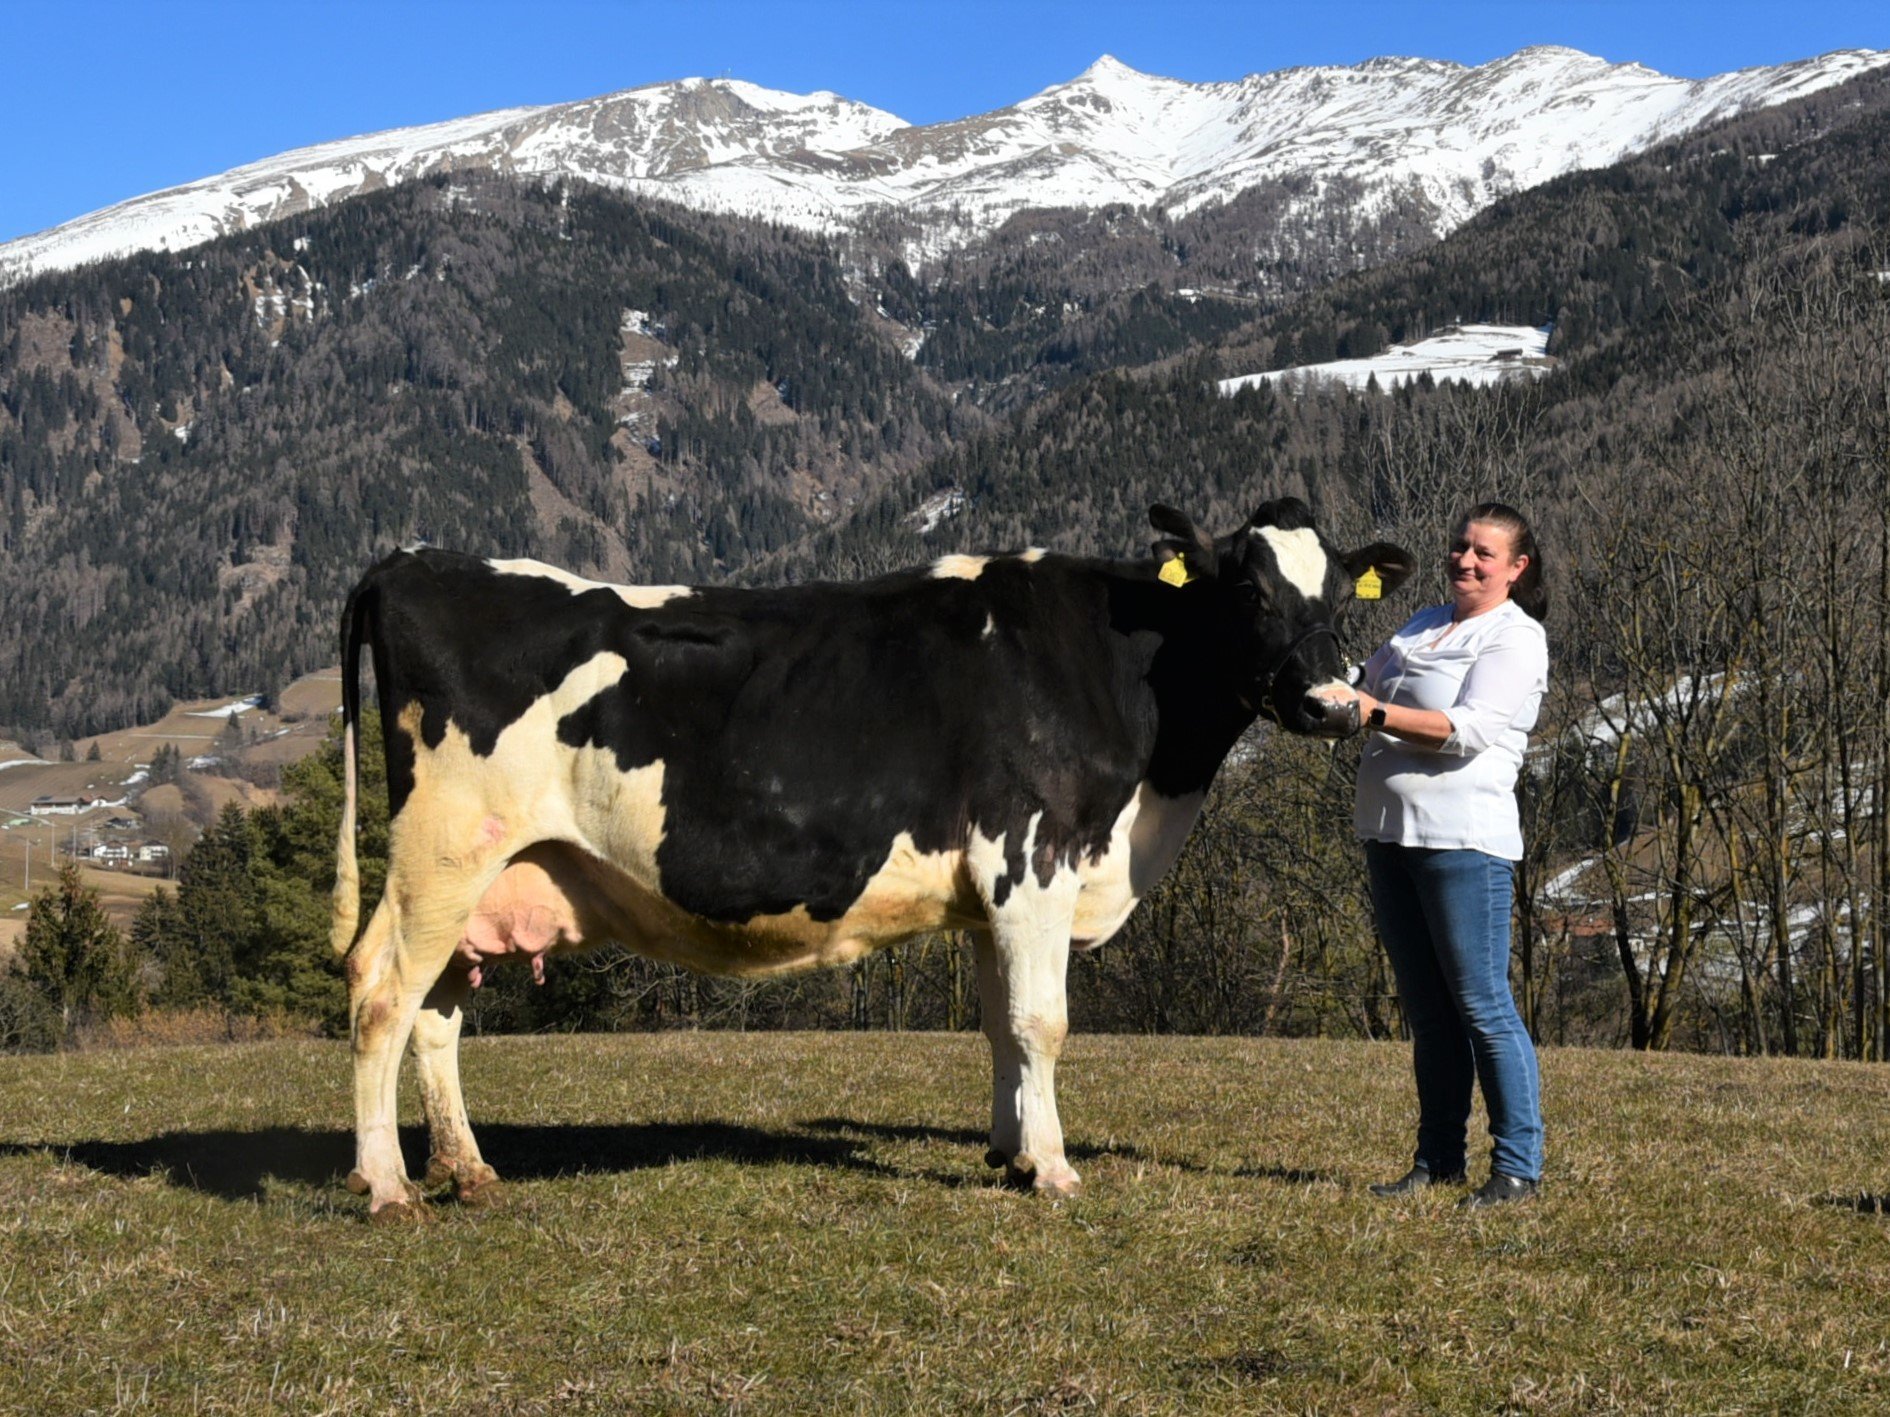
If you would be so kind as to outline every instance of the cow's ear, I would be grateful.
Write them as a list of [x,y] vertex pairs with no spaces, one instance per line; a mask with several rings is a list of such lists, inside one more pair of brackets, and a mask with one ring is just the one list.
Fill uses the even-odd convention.
[[1213,538],[1196,526],[1188,516],[1175,508],[1162,504],[1156,504],[1150,507],[1149,515],[1151,526],[1176,541],[1193,545],[1211,558],[1214,553]]
[[1376,542],[1345,554],[1339,559],[1353,579],[1360,599],[1372,599],[1390,595],[1400,587],[1413,571],[1415,564],[1410,554],[1402,548],[1388,542]]
[[1196,579],[1211,577],[1216,573],[1218,558],[1212,537],[1200,529],[1183,512],[1163,504],[1152,505],[1149,514],[1151,525],[1168,535],[1165,539],[1155,542],[1151,549],[1163,581],[1178,586]]
[[1170,539],[1153,542],[1151,552],[1158,568],[1158,578],[1167,584],[1179,587],[1214,575],[1217,563],[1215,558],[1202,552],[1194,543]]

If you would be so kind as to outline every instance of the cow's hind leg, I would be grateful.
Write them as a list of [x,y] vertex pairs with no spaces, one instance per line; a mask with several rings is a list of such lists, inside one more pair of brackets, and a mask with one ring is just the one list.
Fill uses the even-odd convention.
[[1055,1095],[1055,1070],[1067,1033],[1066,975],[1075,888],[1028,885],[1010,895],[1016,907],[993,912],[993,929],[976,937],[982,1025],[993,1052],[993,1090],[990,1163],[1005,1166],[1013,1180],[1040,1193],[1061,1197],[1075,1194],[1081,1180],[1066,1159]]
[[468,1118],[461,1089],[458,1061],[458,1047],[466,1008],[472,992],[470,972],[455,961],[438,979],[423,1001],[414,1022],[412,1049],[431,1143],[426,1179],[428,1186],[451,1184],[459,1202],[471,1205],[488,1205],[499,1199],[502,1188],[497,1173],[482,1158]]
[[347,961],[355,1074],[357,1164],[349,1179],[350,1189],[369,1197],[371,1216],[383,1221],[421,1216],[421,1192],[407,1176],[398,1141],[397,1120],[399,1067],[422,1005],[449,963],[466,918],[496,869],[480,874],[440,871],[426,874],[424,892],[414,891],[397,863],[391,868],[385,895]]
[[347,957],[356,1123],[356,1164],[348,1179],[349,1190],[369,1197],[371,1215],[412,1216],[422,1193],[408,1178],[399,1145],[396,1113],[398,1070],[406,1033],[399,1020],[399,929],[396,906],[390,896],[382,899]]

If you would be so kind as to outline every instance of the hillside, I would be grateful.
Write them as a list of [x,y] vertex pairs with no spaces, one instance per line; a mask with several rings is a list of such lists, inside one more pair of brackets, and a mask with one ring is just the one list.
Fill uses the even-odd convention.
[[[1393,484],[1449,455],[1453,427],[1462,464],[1447,480],[1522,489],[1553,528],[1613,499],[1625,457],[1685,436],[1736,369],[1767,360],[1782,368],[1785,349],[1804,332],[1753,307],[1755,287],[1779,288],[1820,260],[1833,260],[1868,292],[1881,267],[1890,209],[1890,81],[1872,76],[1824,94],[1736,120],[1613,167],[1569,176],[1498,204],[1428,250],[1333,282],[1164,361],[1072,383],[939,456],[906,485],[786,555],[813,564],[828,556],[898,565],[948,551],[1032,543],[1129,555],[1143,541],[1142,511],[1150,501],[1179,502],[1215,526],[1231,525],[1258,489],[1306,496],[1338,525],[1408,527]],[[1258,387],[1232,399],[1213,395],[1211,380],[1370,355],[1462,321],[1549,325],[1556,377],[1475,396],[1421,382],[1392,398],[1332,393],[1297,399]],[[903,510],[947,487],[958,492],[957,512],[922,536]],[[1504,435],[1502,447],[1460,441],[1470,428]],[[1870,369],[1857,367],[1846,378],[1868,386]]]
[[285,680],[334,659],[334,620],[345,589],[375,557],[411,539],[541,557],[620,579],[701,580],[792,540],[977,423],[899,352],[899,333],[855,295],[841,264],[817,242],[645,208],[589,192],[528,189],[497,181],[409,187],[177,257],[140,257],[0,292],[0,625],[0,721],[77,735],[157,716],[170,700]]
[[[1493,494],[1526,508],[1544,535],[1554,671],[1524,792],[1517,987],[1539,1038],[1890,1059],[1890,830],[1890,401],[1890,79],[1875,74],[1501,201],[1435,244],[1291,298],[1200,298],[1175,285],[1168,230],[1150,213],[1035,214],[980,257],[915,273],[894,251],[631,202],[593,189],[453,178],[387,192],[177,255],[143,257],[0,291],[0,466],[6,496],[0,603],[0,711],[45,741],[159,717],[175,699],[257,691],[333,660],[334,610],[371,557],[409,538],[552,560],[611,579],[751,582],[859,576],[957,551],[1025,546],[1141,555],[1157,500],[1225,532],[1267,495],[1305,496],[1340,543],[1388,534],[1428,558],[1461,508]],[[1186,853],[1119,939],[1079,969],[1072,993],[1117,1028],[1381,1034],[1398,1026],[1343,818],[1354,753],[1276,744],[1262,726],[1244,744]],[[956,1020],[965,1006],[960,952],[933,939],[824,983],[749,994],[619,962],[481,1000],[495,1028]],[[1379,353],[1453,325],[1549,327],[1544,377],[1483,390],[1421,377],[1391,390],[1260,386],[1223,395],[1222,380]],[[1429,585],[1352,614],[1343,634],[1362,654]]]
[[[77,859],[84,884],[98,891],[108,916],[124,930],[150,892],[169,879],[199,833],[230,803],[252,808],[272,802],[281,768],[315,750],[326,738],[340,699],[339,678],[330,670],[296,680],[261,704],[252,699],[187,701],[176,704],[160,720],[73,741],[39,743],[37,753],[17,743],[0,741],[0,960],[24,926],[26,900],[50,883],[56,863]],[[32,811],[37,798],[87,799],[90,804],[52,813]],[[172,770],[154,772],[154,759],[175,752]]]

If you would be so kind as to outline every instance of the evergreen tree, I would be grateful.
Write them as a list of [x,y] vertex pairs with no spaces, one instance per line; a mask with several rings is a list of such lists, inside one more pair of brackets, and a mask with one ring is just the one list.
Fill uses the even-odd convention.
[[177,783],[182,774],[181,754],[174,744],[168,742],[158,747],[150,765],[150,779],[153,787]]
[[61,865],[56,883],[33,899],[19,959],[26,981],[58,1016],[61,1038],[69,1037],[74,1027],[90,1017],[107,1018],[135,1014],[143,1004],[123,937],[105,916],[96,891],[83,885],[77,865],[69,862]]
[[178,1006],[230,1002],[239,952],[246,951],[259,911],[258,890],[250,872],[255,843],[250,819],[240,806],[231,802],[197,844],[181,868],[174,920],[158,937],[162,979],[155,998],[161,1003]]
[[[229,804],[184,862],[176,895],[159,891],[143,905],[131,929],[136,952],[155,963],[162,977],[156,1000],[168,1006],[216,1005],[246,1015],[282,1014],[339,1032],[346,1024],[346,990],[328,942],[336,841],[343,799],[342,750],[338,728],[318,752],[283,770],[284,803],[251,813]],[[385,873],[387,822],[385,778],[378,716],[369,711],[360,726],[357,838],[364,901],[377,899]]]

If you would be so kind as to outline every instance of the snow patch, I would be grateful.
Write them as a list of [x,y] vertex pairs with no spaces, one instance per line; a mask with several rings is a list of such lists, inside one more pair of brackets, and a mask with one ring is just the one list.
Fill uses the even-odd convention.
[[1428,373],[1436,382],[1458,382],[1481,386],[1540,377],[1555,367],[1556,361],[1545,352],[1552,327],[1467,324],[1449,326],[1428,338],[1409,345],[1395,345],[1375,356],[1309,365],[1222,380],[1217,387],[1226,395],[1265,384],[1279,384],[1297,392],[1330,383],[1361,391],[1375,381],[1382,391],[1411,382]]
[[199,711],[189,711],[186,716],[208,718],[218,718],[227,719],[236,717],[246,712],[260,708],[263,702],[263,695],[253,695],[243,699],[211,709]]
[[926,499],[920,506],[907,516],[906,520],[922,535],[929,534],[945,521],[959,514],[966,504],[966,499],[961,489],[954,487],[943,490]]

